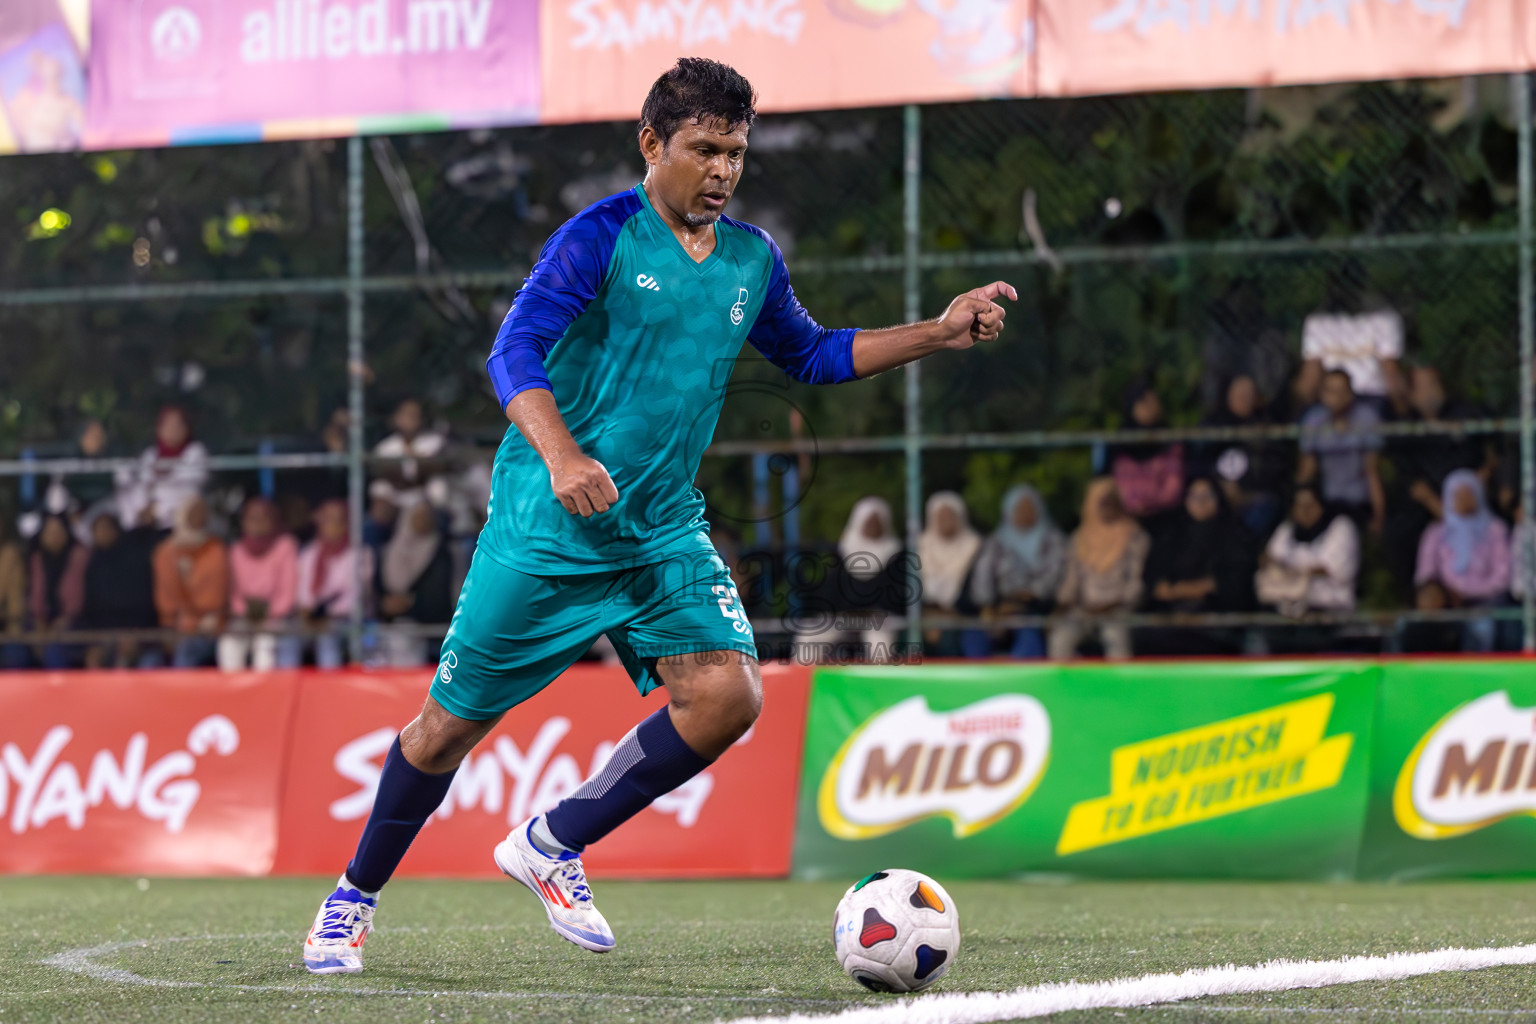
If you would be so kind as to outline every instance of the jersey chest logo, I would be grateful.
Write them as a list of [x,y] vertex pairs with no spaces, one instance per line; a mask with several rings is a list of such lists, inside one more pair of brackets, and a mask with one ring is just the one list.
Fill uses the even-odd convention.
[[639,288],[659,292],[661,289],[659,283],[653,276],[645,273],[639,273],[635,279],[635,283]]
[[744,305],[748,301],[749,295],[748,289],[740,288],[738,300],[732,306],[730,310],[730,318],[733,325],[739,326],[742,322],[744,318]]

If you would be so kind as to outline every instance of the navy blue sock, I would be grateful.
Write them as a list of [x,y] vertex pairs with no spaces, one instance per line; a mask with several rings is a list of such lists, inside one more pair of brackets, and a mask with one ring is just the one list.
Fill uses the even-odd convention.
[[610,833],[658,797],[672,791],[705,769],[711,763],[692,750],[676,731],[666,706],[644,720],[618,743],[605,767],[545,815],[545,824],[555,839],[571,850],[579,851]]
[[417,834],[446,796],[456,771],[430,775],[412,766],[404,756],[397,736],[385,760],[374,803],[355,854],[346,871],[347,878],[364,892],[377,892],[391,877]]

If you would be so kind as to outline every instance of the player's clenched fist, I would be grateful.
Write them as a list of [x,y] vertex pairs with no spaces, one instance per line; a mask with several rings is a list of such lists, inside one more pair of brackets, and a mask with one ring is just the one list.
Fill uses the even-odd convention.
[[946,346],[952,348],[968,348],[975,344],[995,341],[1001,332],[1007,311],[994,300],[1004,297],[1017,301],[1017,291],[1006,282],[996,282],[955,297],[939,321]]
[[617,490],[606,469],[600,462],[581,454],[561,458],[559,465],[550,467],[551,485],[555,495],[568,512],[586,517],[606,511],[618,500]]

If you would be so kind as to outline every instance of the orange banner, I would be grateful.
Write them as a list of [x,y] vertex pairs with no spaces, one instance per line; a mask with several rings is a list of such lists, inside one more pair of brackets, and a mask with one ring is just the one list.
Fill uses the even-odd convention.
[[1529,37],[1536,25],[1526,0],[1038,0],[1038,84],[1041,95],[1072,95],[1229,86],[1255,86],[1483,73],[1529,68],[1536,53]]
[[82,872],[131,874],[260,875],[270,871],[276,847],[280,774],[297,686],[298,673],[232,674],[169,671],[110,673],[7,673],[0,676],[0,873]]
[[751,80],[761,96],[760,109],[772,112],[1027,95],[1029,91],[1030,12],[1032,0],[599,0],[541,0],[542,92],[541,122],[637,118],[649,85],[680,56],[706,56],[729,62]]
[[[490,852],[512,826],[558,802],[605,762],[615,743],[643,717],[665,704],[664,690],[639,699],[622,669],[578,665],[533,699],[513,710],[462,764],[446,802],[415,841],[401,868],[402,875],[496,875]],[[767,665],[763,669],[766,707],[752,731],[710,769],[656,803],[589,850],[583,861],[593,876],[667,877],[742,876],[782,877],[788,873],[810,670]],[[317,679],[302,687],[283,804],[276,873],[339,873],[346,865],[370,809],[382,762],[396,734],[419,710],[431,678],[428,673],[352,673]]]

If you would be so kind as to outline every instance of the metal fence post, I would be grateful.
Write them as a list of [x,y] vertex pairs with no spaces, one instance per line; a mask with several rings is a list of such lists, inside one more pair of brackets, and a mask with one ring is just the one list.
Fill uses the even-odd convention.
[[[914,645],[921,643],[921,580],[915,557],[921,527],[922,463],[921,439],[922,427],[920,363],[912,362],[905,366],[904,450],[905,458],[904,470],[906,515],[905,530],[908,559],[907,644]],[[909,104],[904,108],[904,283],[904,321],[910,323],[921,318],[920,244],[921,116],[920,106]]]
[[355,596],[350,612],[349,633],[351,657],[354,662],[362,661],[365,588],[363,568],[364,478],[364,210],[363,150],[361,137],[353,136],[347,142],[348,167],[346,192],[348,241],[347,316],[347,347],[349,428],[348,445],[348,506],[350,538],[356,554],[353,561],[353,580]]
[[[1533,422],[1536,418],[1536,383],[1533,379],[1533,366],[1536,362],[1536,308],[1533,304],[1533,171],[1532,118],[1529,75],[1523,72],[1514,76],[1514,101],[1519,143],[1519,279],[1518,289],[1520,326],[1520,428],[1521,490],[1525,520],[1529,523],[1536,510],[1536,451],[1533,447]],[[1523,648],[1527,653],[1536,652],[1536,597],[1530,584],[1536,564],[1536,554],[1529,536],[1519,551],[1528,591],[1523,596]]]

